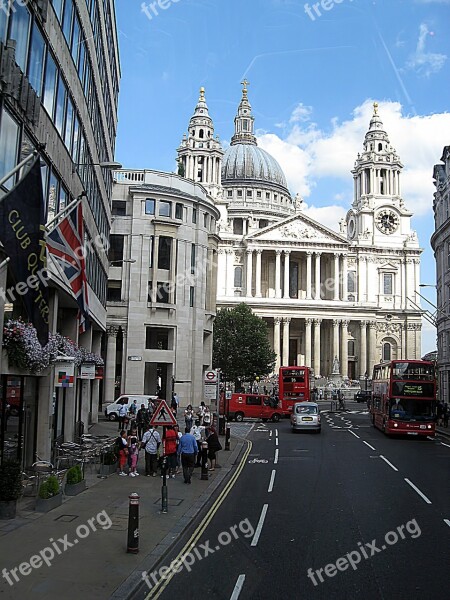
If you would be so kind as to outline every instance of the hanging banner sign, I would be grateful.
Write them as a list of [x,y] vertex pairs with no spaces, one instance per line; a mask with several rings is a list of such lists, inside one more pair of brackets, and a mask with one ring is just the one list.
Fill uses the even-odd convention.
[[55,365],[55,387],[71,388],[74,384],[74,363],[67,361],[58,361]]
[[79,378],[84,379],[95,379],[96,377],[96,365],[92,363],[82,363],[80,366]]

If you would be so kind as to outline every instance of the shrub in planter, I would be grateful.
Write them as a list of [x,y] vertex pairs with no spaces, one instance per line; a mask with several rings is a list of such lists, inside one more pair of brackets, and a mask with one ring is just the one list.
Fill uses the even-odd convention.
[[5,461],[0,467],[0,518],[5,519],[15,518],[16,512],[17,500],[22,496],[22,472],[20,463],[13,461]]
[[57,477],[52,474],[48,479],[41,484],[39,490],[38,497],[36,501],[36,510],[40,512],[47,512],[58,506],[60,506],[62,502],[62,496],[59,483]]
[[76,466],[72,467],[68,470],[66,478],[65,493],[66,495],[73,496],[78,494],[86,488],[86,484],[80,464]]

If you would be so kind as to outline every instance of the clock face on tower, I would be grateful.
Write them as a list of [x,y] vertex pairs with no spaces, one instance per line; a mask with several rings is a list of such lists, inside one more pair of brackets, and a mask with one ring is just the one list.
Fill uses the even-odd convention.
[[390,234],[394,233],[397,229],[399,225],[399,218],[397,214],[392,210],[384,209],[377,214],[376,219],[376,226],[382,233],[386,234]]

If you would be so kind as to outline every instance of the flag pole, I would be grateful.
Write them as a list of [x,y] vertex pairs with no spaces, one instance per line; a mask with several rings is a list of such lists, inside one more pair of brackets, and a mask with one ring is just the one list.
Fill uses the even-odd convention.
[[[49,234],[50,232],[50,227],[66,213],[76,206],[78,205],[78,204],[86,194],[82,193],[65,207],[65,208],[58,212],[56,216],[50,221],[46,224],[46,228]],[[52,230],[56,228],[56,225]]]
[[7,181],[18,171],[24,166],[25,166],[28,161],[37,156],[38,152],[36,149],[34,152],[29,155],[24,159],[15,167],[8,173],[3,177],[0,180],[0,186],[1,186]]

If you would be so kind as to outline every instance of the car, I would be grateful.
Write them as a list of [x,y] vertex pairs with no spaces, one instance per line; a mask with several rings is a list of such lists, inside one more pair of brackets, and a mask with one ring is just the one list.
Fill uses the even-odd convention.
[[141,404],[144,404],[147,409],[149,400],[157,401],[158,396],[154,395],[122,395],[113,402],[107,405],[104,412],[106,417],[111,421],[117,420],[119,416],[119,410],[122,405],[127,405],[128,410],[133,402],[136,400],[137,409],[141,408]]
[[360,402],[367,402],[371,397],[372,392],[369,390],[361,390],[354,394],[354,400],[359,403]]
[[307,430],[311,430],[320,433],[321,431],[321,418],[319,406],[316,402],[298,402],[294,404],[292,413],[290,419],[292,432]]

